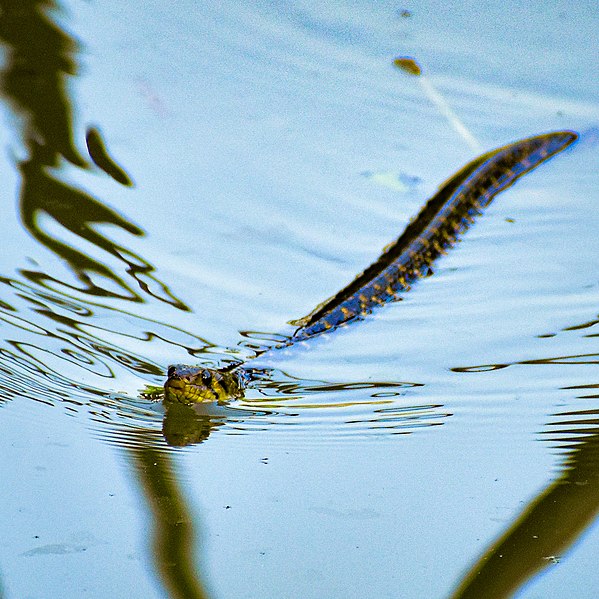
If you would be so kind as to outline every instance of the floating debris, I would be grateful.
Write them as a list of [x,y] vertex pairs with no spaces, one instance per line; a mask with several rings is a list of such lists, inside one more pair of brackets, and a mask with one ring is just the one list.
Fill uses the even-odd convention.
[[481,146],[479,142],[467,128],[451,108],[448,103],[426,76],[422,75],[422,69],[416,60],[413,57],[403,56],[394,59],[393,64],[410,75],[417,76],[420,84],[425,94],[447,120],[451,126],[464,140],[473,151],[480,152]]
[[416,76],[420,76],[422,72],[421,67],[413,57],[409,57],[405,56],[394,59],[394,65],[401,69],[408,74]]

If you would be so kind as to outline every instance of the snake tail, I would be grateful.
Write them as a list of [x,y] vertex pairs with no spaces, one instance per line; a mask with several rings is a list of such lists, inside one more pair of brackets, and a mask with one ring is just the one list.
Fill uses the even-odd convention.
[[365,316],[378,306],[398,298],[418,279],[431,273],[432,263],[459,239],[495,196],[512,185],[521,177],[566,148],[578,138],[577,133],[570,131],[559,131],[531,137],[485,153],[469,163],[444,183],[397,239],[387,247],[379,258],[346,287],[321,304],[311,313],[303,318],[289,323],[299,327],[291,338],[289,344],[304,340]]

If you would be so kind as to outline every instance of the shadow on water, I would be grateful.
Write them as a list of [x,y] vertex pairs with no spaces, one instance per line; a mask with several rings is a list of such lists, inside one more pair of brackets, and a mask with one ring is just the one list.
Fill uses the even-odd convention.
[[[483,597],[491,599],[509,597],[535,576],[559,562],[582,534],[596,519],[599,512],[599,409],[555,413],[556,420],[548,424],[549,430],[542,433],[549,441],[557,444],[565,453],[560,476],[538,494],[527,506],[510,527],[477,561],[470,569],[453,595],[455,599],[478,598]],[[598,385],[578,386],[579,389],[597,389]],[[584,398],[598,398],[596,394]]]

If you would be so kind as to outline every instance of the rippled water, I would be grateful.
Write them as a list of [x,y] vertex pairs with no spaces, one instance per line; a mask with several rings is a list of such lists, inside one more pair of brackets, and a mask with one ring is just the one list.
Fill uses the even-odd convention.
[[[597,552],[599,383],[597,236],[599,221],[597,62],[599,11],[590,3],[488,7],[352,2],[176,3],[91,3],[0,0],[0,40],[2,44],[2,260],[0,272],[0,425],[3,517],[0,521],[0,597],[360,597],[367,593],[382,597],[595,597]],[[252,348],[291,332],[287,322],[306,314],[369,265],[443,181],[480,152],[538,132],[576,129],[580,142],[504,192],[468,234],[404,300],[384,307],[365,321],[270,358],[246,397],[221,406],[163,408],[157,392],[169,363],[223,364],[251,355]],[[425,75],[418,78],[393,66],[396,56],[415,56]]]

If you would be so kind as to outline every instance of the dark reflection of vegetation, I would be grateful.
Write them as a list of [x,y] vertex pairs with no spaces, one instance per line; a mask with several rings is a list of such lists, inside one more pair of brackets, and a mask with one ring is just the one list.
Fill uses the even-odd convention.
[[557,441],[568,452],[562,468],[562,474],[536,497],[503,535],[484,554],[472,567],[453,596],[456,599],[502,598],[510,596],[535,575],[558,561],[596,518],[599,511],[599,410],[584,410],[555,414],[560,420],[551,424],[551,441]]
[[515,365],[546,365],[567,364],[590,365],[599,364],[599,353],[592,353],[588,354],[580,354],[563,356],[559,356],[548,358],[534,359],[511,362],[494,364],[487,364],[472,366],[451,368],[452,371],[461,373],[476,372],[483,372],[503,369]]
[[83,301],[55,291],[49,291],[13,278],[0,277],[0,320],[3,330],[2,343],[0,347],[0,403],[15,397],[28,397],[37,401],[67,401],[74,393],[84,390],[97,398],[98,394],[109,398],[111,394],[69,378],[73,367],[83,374],[91,373],[97,377],[115,379],[119,368],[156,380],[162,380],[163,367],[142,354],[129,349],[150,343],[155,346],[162,343],[171,348],[182,348],[191,355],[208,353],[214,348],[208,341],[172,326],[87,301]]
[[106,148],[100,132],[95,128],[89,128],[86,135],[86,142],[89,154],[96,165],[118,182],[125,186],[131,187],[133,183],[128,175],[121,166],[116,163],[109,154]]
[[[457,372],[481,372],[504,369],[510,366],[519,365],[567,364],[599,364],[599,354],[592,353],[590,354],[585,354],[566,356],[559,356],[550,358],[534,359],[511,362],[492,364],[486,364],[473,366],[455,367],[450,370]],[[561,332],[566,332],[590,329],[599,324],[599,319],[593,319],[579,324],[564,327]],[[599,336],[599,333],[587,332],[582,337],[591,338]],[[539,335],[540,338],[548,338],[555,337],[558,333],[547,334]]]
[[[139,303],[151,296],[184,311],[189,309],[154,275],[154,267],[136,253],[116,243],[98,231],[98,226],[110,225],[137,237],[143,235],[143,230],[87,192],[61,180],[60,169],[67,162],[81,170],[89,167],[76,145],[73,122],[74,107],[69,96],[69,78],[76,74],[78,42],[55,23],[51,15],[59,8],[53,0],[0,0],[0,43],[4,45],[5,58],[0,79],[0,92],[14,113],[15,130],[20,134],[22,149],[16,152],[20,177],[19,211],[23,227],[38,241],[64,261],[79,282],[73,284],[34,269],[20,271],[22,277],[0,276],[0,291],[11,294],[0,300],[0,321],[17,332],[12,339],[5,333],[0,351],[0,402],[24,396],[52,405],[60,401],[68,412],[87,406],[92,420],[105,423],[115,418],[154,421],[159,417],[149,407],[129,405],[124,397],[69,379],[69,365],[100,377],[115,377],[115,365],[145,376],[159,376],[162,370],[151,361],[105,340],[120,336],[126,348],[130,338],[179,345],[193,337],[171,327],[130,315],[122,329],[110,330],[110,322],[116,311],[124,318],[125,312],[68,295],[69,290],[95,296],[122,299]],[[153,561],[169,597],[196,599],[207,597],[196,573],[194,559],[194,533],[191,516],[178,486],[169,456],[160,445],[160,433],[144,431],[129,449],[155,521]],[[94,163],[123,185],[130,185],[130,178],[110,157],[98,130],[88,129],[87,146]],[[59,230],[102,251],[106,258],[124,266],[124,274],[115,272],[106,260],[86,254],[52,231]],[[204,351],[210,345],[197,338],[201,346],[187,349],[191,353]]]
[[[590,321],[575,325],[564,328],[563,331],[568,331],[586,329],[591,328],[599,324],[599,319],[595,319]],[[599,336],[599,333],[591,333],[584,336],[587,337],[594,337]]]
[[0,0],[1,17],[0,22],[0,38],[9,51],[8,60],[1,81],[3,94],[8,98],[13,108],[23,119],[23,134],[27,145],[36,140],[41,144],[50,147],[53,160],[48,166],[54,166],[60,154],[75,165],[84,166],[84,161],[73,143],[72,122],[72,110],[66,87],[69,75],[75,75],[77,71],[75,56],[77,42],[56,25],[47,15],[47,11],[58,8],[52,0]]
[[[22,182],[20,209],[23,225],[35,238],[66,261],[84,286],[79,291],[97,296],[114,297],[139,302],[143,299],[106,265],[94,258],[55,238],[41,227],[40,215],[47,215],[67,230],[117,258],[126,265],[126,272],[138,282],[140,288],[148,294],[182,309],[188,309],[171,294],[167,287],[156,279],[152,273],[154,268],[140,256],[113,242],[95,230],[95,224],[111,224],[135,235],[143,235],[142,230],[108,207],[88,194],[65,184],[48,173],[45,167],[51,159],[51,150],[32,141],[30,145],[31,156],[29,160],[21,164]],[[43,273],[28,271],[21,272],[27,278],[46,287],[51,280],[56,285],[74,288]],[[91,274],[99,275],[115,284],[126,293],[118,293],[95,284],[92,279]],[[152,288],[156,283],[162,292],[158,293]]]
[[138,475],[141,486],[153,517],[153,550],[152,555],[156,570],[169,597],[176,599],[203,599],[208,597],[197,571],[194,546],[197,537],[191,512],[177,479],[177,475],[169,452],[165,451],[158,432],[149,430],[129,430],[123,433],[120,444],[126,451]]
[[[137,302],[143,301],[141,296],[107,265],[54,237],[40,217],[46,215],[73,234],[103,250],[123,263],[127,274],[135,280],[143,292],[183,310],[189,309],[153,275],[154,267],[136,253],[114,243],[96,231],[95,225],[105,223],[114,225],[134,235],[143,235],[142,230],[95,198],[55,177],[50,170],[59,166],[62,158],[81,168],[87,167],[73,140],[72,106],[67,91],[68,77],[77,73],[76,52],[78,43],[58,27],[47,15],[47,11],[57,9],[56,4],[49,0],[0,0],[0,39],[8,50],[7,62],[0,83],[0,90],[22,122],[22,141],[29,155],[20,165],[22,180],[20,211],[23,225],[35,239],[66,261],[83,286],[80,291],[88,294],[125,299]],[[125,173],[110,160],[98,132],[92,128],[91,134],[94,157],[115,178],[125,184],[130,181]],[[41,272],[23,271],[23,275],[39,284],[67,285]],[[123,292],[117,293],[92,282],[94,274],[109,280]]]

